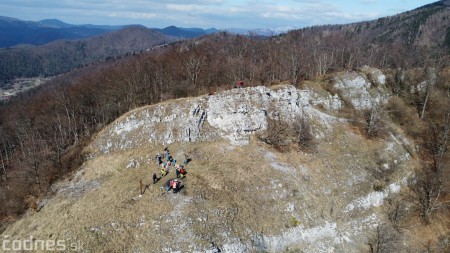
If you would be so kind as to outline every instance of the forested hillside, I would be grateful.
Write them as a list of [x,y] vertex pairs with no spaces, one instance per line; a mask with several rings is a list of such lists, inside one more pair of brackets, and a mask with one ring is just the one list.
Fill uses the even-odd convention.
[[0,48],[12,47],[21,44],[38,45],[42,45],[58,39],[81,39],[97,35],[111,31],[110,29],[104,27],[86,26],[77,26],[66,24],[58,20],[44,20],[36,22],[30,21],[25,21],[13,18],[5,17],[0,16]]
[[346,25],[336,25],[312,28],[315,30],[322,30],[324,33],[341,31],[347,35],[353,37],[359,43],[365,44],[367,49],[373,50],[381,43],[398,43],[410,45],[418,45],[432,47],[445,47],[450,48],[448,39],[450,35],[450,0],[442,0],[407,12],[392,16],[380,18],[376,20],[362,22]]
[[[226,33],[215,34],[166,46],[141,54],[111,61],[103,65],[85,67],[54,79],[48,85],[14,99],[0,108],[1,182],[0,201],[5,204],[0,206],[0,217],[12,219],[23,213],[31,201],[47,193],[52,183],[76,169],[84,158],[80,151],[97,131],[124,113],[139,106],[157,103],[168,99],[192,96],[231,88],[236,81],[242,80],[249,85],[267,85],[288,82],[300,88],[305,80],[320,80],[326,83],[336,71],[350,71],[368,65],[382,69],[388,73],[387,85],[395,97],[385,110],[418,145],[423,163],[424,183],[434,183],[426,180],[439,180],[439,187],[447,187],[438,198],[447,198],[449,168],[450,90],[449,51],[440,45],[421,45],[424,38],[412,41],[400,39],[387,39],[367,44],[367,40],[336,27],[320,27],[297,30],[281,36],[264,39],[230,35]],[[110,53],[114,56],[120,53],[111,45],[111,40],[121,46],[122,40],[109,38],[93,44],[88,42],[56,43],[57,47],[41,48],[45,53],[34,56],[10,56],[9,66],[20,69],[30,60],[37,61],[47,54],[64,55],[39,67],[47,74],[61,73],[78,64],[72,59],[89,59],[98,60],[102,56],[89,54],[97,50],[105,54]],[[363,115],[356,115],[358,122],[372,122],[364,117],[373,115],[369,112]],[[342,113],[352,115],[353,109],[348,103]],[[133,39],[128,48],[140,44],[143,40]],[[438,4],[429,8],[445,8]],[[324,86],[336,95],[335,89]],[[443,19],[447,27],[450,20]],[[35,72],[24,67],[23,71]]]
[[[367,64],[371,64],[375,61],[381,61],[373,57],[382,57],[382,68],[390,65],[389,61],[395,57],[405,58],[401,54],[428,54],[430,58],[440,57],[441,51],[450,50],[450,2],[446,0],[430,4],[414,10],[396,15],[375,20],[343,25],[318,26],[292,31],[290,37],[307,36],[313,44],[312,36],[325,41],[313,46],[323,48],[327,47],[328,54],[321,59],[319,72],[328,71],[330,63],[337,57],[350,57],[347,67],[351,68],[355,59],[362,57],[357,54],[366,54]],[[27,77],[48,76],[63,73],[90,63],[101,61],[151,48],[156,45],[173,42],[177,38],[191,38],[218,30],[187,29],[172,26],[162,29],[149,29],[142,27],[133,27],[88,39],[73,41],[59,41],[36,47],[28,47],[6,48],[0,49],[0,83],[4,83],[16,77]],[[30,23],[49,26],[50,21],[36,22],[27,22],[4,17],[3,22],[10,23],[14,21],[20,27],[29,27]],[[105,31],[111,28],[101,30],[101,27],[90,27],[84,36],[91,36],[98,32]],[[15,28],[8,27],[8,29],[3,29],[0,35],[8,39],[9,30]],[[70,27],[60,27],[60,29],[72,29],[76,31],[84,28],[66,24]],[[415,65],[415,62],[401,62],[405,59],[396,59],[397,64]],[[421,46],[420,52],[408,48]],[[345,51],[336,52],[335,47],[345,48]],[[384,55],[379,51],[384,49]],[[412,61],[410,57],[406,57]]]
[[89,64],[103,61],[128,54],[138,53],[156,46],[175,41],[177,39],[165,35],[153,30],[138,26],[134,26],[86,39],[69,41],[65,40],[56,41],[45,45],[33,47],[5,48],[0,50],[0,83],[5,82],[13,78],[18,77],[50,76],[67,72],[73,69]]

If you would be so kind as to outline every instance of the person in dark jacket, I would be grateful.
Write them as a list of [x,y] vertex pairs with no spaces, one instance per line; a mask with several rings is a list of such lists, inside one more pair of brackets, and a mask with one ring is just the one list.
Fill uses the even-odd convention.
[[177,179],[178,178],[180,177],[180,170],[178,166],[175,171]]
[[157,166],[161,166],[160,165],[162,162],[162,158],[160,154],[158,152],[155,158],[157,162]]
[[159,179],[156,174],[157,173],[153,173],[152,177],[153,181],[153,184],[157,183]]

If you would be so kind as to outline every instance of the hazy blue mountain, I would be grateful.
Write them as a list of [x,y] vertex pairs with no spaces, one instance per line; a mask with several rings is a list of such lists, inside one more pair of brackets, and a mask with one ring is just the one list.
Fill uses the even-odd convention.
[[105,33],[112,30],[98,27],[74,26],[55,19],[50,19],[34,22],[36,21],[25,21],[13,18],[5,17],[0,17],[0,48],[10,47],[21,44],[42,45],[60,39],[82,39]]
[[[130,26],[123,29],[112,31],[96,36],[83,39],[71,40],[58,40],[44,45],[24,47],[4,48],[0,50],[0,83],[5,83],[15,77],[21,77],[50,76],[66,72],[85,65],[143,51],[156,46],[172,42],[178,40],[178,38],[167,36],[153,29],[149,29],[142,26]],[[77,27],[61,28],[62,29],[81,29]]]
[[66,28],[75,26],[64,22],[57,19],[46,19],[44,20],[39,21],[36,23],[39,23],[45,26],[53,28]]
[[[26,21],[15,18],[0,16],[0,48],[10,47],[24,44],[37,45],[41,45],[49,43],[55,40],[64,39],[83,39],[102,34],[107,32],[124,28],[131,25],[117,25],[119,26],[85,24],[79,25],[69,24],[57,19],[46,19],[38,21]],[[165,35],[182,38],[193,38],[204,35],[218,32],[219,30],[212,28],[205,30],[201,28],[183,28],[174,26],[170,26],[165,28],[150,28],[160,32]]]
[[101,25],[85,24],[79,25],[69,24],[64,22],[57,19],[46,19],[44,20],[38,21],[38,23],[55,28],[61,28],[76,27],[93,28],[97,29],[114,30],[118,30],[126,27],[127,26],[132,26],[130,25],[118,25],[114,26],[108,25]]
[[219,32],[221,31],[215,28],[208,28],[210,29],[206,29],[205,32],[206,34],[210,34]]
[[157,30],[166,35],[177,37],[186,38],[193,38],[208,34],[203,29],[199,28],[181,28],[174,26],[170,26],[162,29],[157,29]]

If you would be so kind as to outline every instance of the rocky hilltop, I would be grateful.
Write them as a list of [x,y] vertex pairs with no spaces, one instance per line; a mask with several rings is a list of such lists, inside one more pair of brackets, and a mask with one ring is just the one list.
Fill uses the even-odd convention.
[[[417,165],[413,144],[394,123],[386,120],[387,132],[383,137],[368,139],[342,112],[346,106],[356,111],[369,110],[375,105],[385,103],[390,95],[385,86],[386,77],[379,69],[364,68],[358,72],[345,72],[334,75],[328,89],[317,83],[305,83],[301,89],[285,84],[269,87],[252,87],[222,91],[212,95],[174,100],[137,109],[127,113],[100,132],[84,152],[85,163],[73,177],[54,186],[52,196],[42,201],[40,212],[30,212],[2,233],[3,238],[15,239],[32,236],[43,240],[56,238],[71,243],[79,243],[86,252],[112,251],[141,252],[215,252],[219,247],[222,252],[360,252],[368,250],[368,240],[375,235],[377,228],[389,222],[387,215],[387,200],[404,190]],[[270,120],[281,120],[293,125],[300,120],[307,121],[314,146],[313,150],[290,149],[282,153],[257,137],[270,130]],[[153,157],[167,146],[173,157],[181,162],[187,155],[193,160],[186,166],[188,173],[181,193],[173,194],[162,189],[167,180],[175,176],[174,169],[155,185],[151,181],[151,174],[160,172]],[[407,234],[402,240],[406,251],[416,243],[427,240],[426,236],[420,238]],[[142,195],[139,189],[140,179],[145,187]]]

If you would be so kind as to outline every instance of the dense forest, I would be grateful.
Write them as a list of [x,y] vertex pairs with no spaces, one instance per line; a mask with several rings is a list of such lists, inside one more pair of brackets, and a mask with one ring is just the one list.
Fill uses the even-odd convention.
[[[448,49],[440,45],[432,46],[396,41],[384,40],[377,43],[369,43],[344,29],[324,26],[293,31],[284,35],[268,38],[237,36],[222,32],[153,49],[148,52],[78,69],[54,79],[44,86],[13,99],[0,107],[0,145],[1,153],[0,218],[14,218],[22,213],[40,197],[51,193],[51,184],[67,175],[81,164],[84,158],[81,152],[84,146],[96,132],[122,114],[134,108],[175,98],[193,96],[230,88],[239,79],[250,85],[269,85],[287,81],[301,89],[303,80],[327,79],[329,74],[339,71],[351,71],[367,65],[382,69],[389,74],[388,85],[397,98],[388,104],[387,111],[419,145],[424,163],[424,180],[439,180],[441,189],[449,190],[448,180],[450,155],[448,151],[450,122],[450,62]],[[426,82],[425,92],[410,92],[413,86],[431,79],[436,82]],[[438,198],[447,197],[443,193]]]
[[151,48],[177,40],[175,37],[167,36],[159,32],[139,26],[131,26],[123,29],[84,39],[76,40],[58,40],[45,45],[24,47],[8,48],[4,48],[0,49],[0,84],[5,83],[14,78],[21,77],[51,76],[67,72],[73,69],[79,68],[90,64],[102,62],[131,54],[135,54]]

